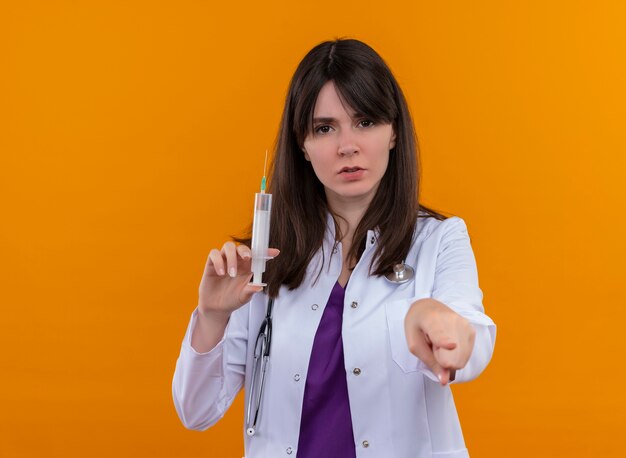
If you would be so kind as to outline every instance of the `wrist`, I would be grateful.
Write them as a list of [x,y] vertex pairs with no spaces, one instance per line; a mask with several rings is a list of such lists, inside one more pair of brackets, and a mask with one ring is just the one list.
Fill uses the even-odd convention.
[[411,309],[413,309],[413,313],[418,313],[420,314],[437,308],[440,304],[435,299],[429,298],[424,298],[416,301],[411,305]]
[[197,353],[204,353],[208,352],[214,348],[224,336],[227,325],[230,317],[230,313],[226,313],[219,311],[203,310],[199,305],[197,311],[196,324],[192,333],[191,340],[191,346]]
[[199,318],[203,321],[208,321],[212,322],[216,324],[226,324],[229,320],[231,313],[230,311],[212,310],[203,308],[202,306],[198,305],[198,314]]

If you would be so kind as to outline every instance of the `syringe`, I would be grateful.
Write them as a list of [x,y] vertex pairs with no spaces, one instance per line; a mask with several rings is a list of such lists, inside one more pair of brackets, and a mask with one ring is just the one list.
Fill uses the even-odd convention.
[[271,194],[265,193],[266,185],[266,178],[265,173],[267,161],[267,150],[264,167],[264,172],[261,184],[261,189],[260,193],[255,193],[255,200],[253,224],[252,237],[252,266],[253,278],[251,284],[257,286],[267,286],[262,281],[262,275],[265,271],[266,261],[271,258],[268,255],[272,198]]

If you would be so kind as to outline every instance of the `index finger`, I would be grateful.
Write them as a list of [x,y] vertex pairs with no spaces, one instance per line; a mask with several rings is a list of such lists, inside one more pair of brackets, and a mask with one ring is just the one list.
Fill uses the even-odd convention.
[[237,246],[237,252],[239,256],[243,259],[250,259],[252,255],[250,248],[247,246],[242,244]]
[[413,329],[405,329],[406,337],[409,350],[427,366],[438,378],[442,386],[448,383],[450,374],[449,369],[445,368],[440,365],[432,348],[426,341],[426,336],[420,331]]

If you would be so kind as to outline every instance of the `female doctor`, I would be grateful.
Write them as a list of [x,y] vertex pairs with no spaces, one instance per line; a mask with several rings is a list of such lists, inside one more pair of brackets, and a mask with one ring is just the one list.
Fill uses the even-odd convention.
[[[227,243],[209,253],[199,290],[199,300],[184,337],[173,380],[173,394],[176,410],[185,427],[203,430],[218,422],[243,386],[246,393],[245,449],[247,458],[274,457],[455,457],[468,457],[449,384],[472,380],[483,371],[492,357],[496,325],[484,314],[475,261],[465,223],[460,217],[445,217],[419,204],[417,146],[412,120],[402,92],[389,68],[375,51],[361,41],[342,39],[318,44],[301,61],[290,83],[269,180],[269,191],[273,196],[270,257],[264,279],[268,287],[252,286],[250,238]],[[263,367],[254,357],[260,330],[265,332],[260,341],[272,352]]]

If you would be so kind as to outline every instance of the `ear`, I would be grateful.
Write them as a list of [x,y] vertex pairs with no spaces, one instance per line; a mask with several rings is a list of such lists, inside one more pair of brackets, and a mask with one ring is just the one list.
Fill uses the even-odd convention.
[[389,150],[393,149],[395,147],[396,143],[396,135],[395,130],[393,130],[389,145]]
[[304,147],[301,148],[304,154],[304,157],[306,161],[310,162],[310,158]]

